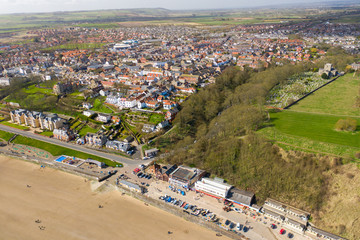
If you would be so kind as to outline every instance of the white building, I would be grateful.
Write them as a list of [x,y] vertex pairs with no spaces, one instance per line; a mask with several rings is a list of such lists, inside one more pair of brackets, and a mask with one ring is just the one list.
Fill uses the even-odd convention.
[[111,119],[111,115],[100,113],[98,113],[97,120],[105,123],[109,122]]
[[206,194],[212,195],[216,197],[226,198],[228,194],[228,192],[232,187],[233,186],[226,183],[224,183],[223,179],[222,181],[218,180],[213,180],[209,178],[202,178],[202,179],[196,182],[195,183],[195,190],[198,191],[203,192]]
[[11,79],[10,81],[10,79],[5,77],[1,77],[0,80],[0,86],[9,86],[10,84]]
[[85,110],[84,112],[83,110],[83,115],[87,116],[88,117],[93,116],[91,115],[95,114],[95,112],[91,110]]

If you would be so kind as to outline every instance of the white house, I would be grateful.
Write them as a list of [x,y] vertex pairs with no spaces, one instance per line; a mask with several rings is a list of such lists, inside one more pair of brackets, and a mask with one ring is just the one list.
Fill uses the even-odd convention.
[[109,122],[111,119],[111,115],[100,113],[98,113],[97,120],[105,123]]
[[10,78],[2,77],[0,79],[0,86],[9,86],[11,81]]
[[222,181],[218,180],[213,180],[209,178],[205,178],[205,177],[200,180],[196,182],[195,183],[195,190],[200,192],[217,197],[226,198],[230,189],[232,188],[232,185],[230,185],[226,183],[224,183],[223,179]]
[[85,110],[84,112],[83,110],[83,115],[87,116],[88,117],[93,116],[91,115],[95,114],[95,112],[91,110]]

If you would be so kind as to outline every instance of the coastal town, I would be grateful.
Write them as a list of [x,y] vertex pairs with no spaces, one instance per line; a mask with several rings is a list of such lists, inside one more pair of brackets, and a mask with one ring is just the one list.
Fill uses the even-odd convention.
[[[321,44],[338,45],[350,52],[356,52],[360,43],[355,36],[359,34],[359,27],[354,24],[344,25],[326,22],[314,24],[304,23],[291,23],[246,25],[216,28],[210,27],[168,26],[121,27],[114,29],[108,29],[69,27],[28,31],[23,44],[0,45],[0,84],[5,87],[22,82],[26,88],[21,93],[11,94],[2,100],[2,116],[14,123],[37,129],[38,133],[67,141],[120,151],[130,156],[134,153],[142,151],[142,145],[171,129],[172,122],[181,108],[181,104],[192,94],[210,84],[215,83],[216,79],[228,65],[260,70],[272,65],[282,65],[285,60],[291,63],[312,61],[322,58],[326,53]],[[295,31],[305,36],[301,39],[292,37]],[[38,110],[32,112],[26,108]],[[352,68],[357,69],[355,62]],[[141,157],[136,153],[135,158]]]
[[[7,132],[12,136],[0,146],[0,153],[40,164],[41,168],[50,167],[78,175],[97,183],[101,186],[112,187],[119,191],[135,197],[151,205],[157,206],[193,222],[197,222],[217,232],[216,237],[226,236],[235,239],[317,239],[340,240],[344,238],[319,228],[311,222],[311,213],[272,198],[267,198],[263,204],[258,203],[254,192],[231,185],[227,181],[199,168],[162,162],[167,153],[153,146],[152,142],[173,130],[175,118],[190,96],[215,83],[228,66],[236,66],[243,70],[249,69],[256,72],[275,66],[311,62],[324,58],[329,47],[340,47],[350,54],[360,54],[360,26],[356,24],[344,24],[325,21],[290,23],[286,21],[280,23],[214,26],[194,25],[139,25],[108,28],[69,26],[28,30],[20,43],[0,42],[0,82],[2,98],[0,105],[0,130]],[[282,109],[345,73],[337,71],[332,64],[326,62],[321,67],[305,74],[306,79],[313,79],[313,85],[306,83],[306,91],[288,96],[279,85],[273,88],[267,103],[268,108]],[[20,135],[79,151],[98,154],[110,161],[111,165],[105,163],[100,160],[63,154],[55,156],[37,147],[32,147],[12,142]],[[355,62],[348,66],[353,71],[360,69],[360,64]]]

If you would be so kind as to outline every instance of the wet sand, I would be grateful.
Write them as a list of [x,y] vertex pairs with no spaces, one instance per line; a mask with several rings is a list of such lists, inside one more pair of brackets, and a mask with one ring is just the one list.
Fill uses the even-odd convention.
[[[150,206],[145,206],[144,203],[115,191],[103,193],[92,192],[89,181],[85,182],[84,178],[49,168],[40,168],[39,165],[0,155],[0,239],[24,240],[41,239],[63,240],[78,239],[121,239],[140,239],[144,240],[161,239],[229,239],[225,237],[217,237],[214,232],[170,214],[160,209]],[[41,223],[35,223],[39,219]],[[99,208],[100,204],[104,208]],[[173,234],[168,234],[169,230]]]

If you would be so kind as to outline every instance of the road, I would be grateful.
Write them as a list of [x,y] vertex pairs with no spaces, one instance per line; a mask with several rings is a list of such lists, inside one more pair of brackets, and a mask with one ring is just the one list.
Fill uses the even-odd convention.
[[1,130],[13,133],[34,139],[42,141],[56,145],[64,147],[78,151],[94,155],[127,165],[132,166],[136,166],[140,164],[145,164],[149,162],[151,162],[151,160],[134,160],[117,155],[98,151],[93,149],[87,148],[85,146],[73,144],[74,143],[63,142],[59,140],[52,138],[50,138],[40,135],[25,131],[0,124],[0,130]]

